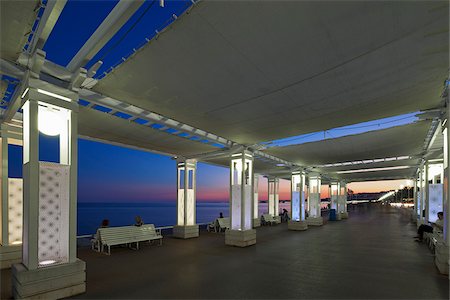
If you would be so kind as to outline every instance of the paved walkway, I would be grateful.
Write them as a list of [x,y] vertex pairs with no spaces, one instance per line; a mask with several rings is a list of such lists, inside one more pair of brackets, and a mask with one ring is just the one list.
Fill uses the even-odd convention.
[[79,257],[87,262],[87,293],[74,297],[79,299],[150,298],[270,298],[274,299],[289,298],[339,298],[378,299],[382,298],[423,299],[449,299],[449,279],[439,274],[433,263],[433,256],[426,246],[413,241],[415,226],[411,224],[405,211],[377,205],[372,205],[350,212],[350,219],[336,222],[330,222],[322,227],[311,228],[304,232],[287,231],[286,224],[270,227],[259,228],[257,232],[257,245],[243,249],[225,246],[223,234],[202,232],[200,239],[180,240],[166,237],[162,247],[146,246],[137,251],[114,247],[111,256],[102,255],[86,249],[79,249]]

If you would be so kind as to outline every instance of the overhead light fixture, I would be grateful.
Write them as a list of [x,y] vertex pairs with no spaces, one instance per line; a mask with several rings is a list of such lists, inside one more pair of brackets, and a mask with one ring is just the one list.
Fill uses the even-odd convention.
[[389,171],[387,170],[398,170],[403,169],[410,168],[413,166],[397,166],[393,167],[388,167],[378,168],[364,169],[350,170],[342,171],[338,171],[335,173],[340,174],[361,173],[368,172]]

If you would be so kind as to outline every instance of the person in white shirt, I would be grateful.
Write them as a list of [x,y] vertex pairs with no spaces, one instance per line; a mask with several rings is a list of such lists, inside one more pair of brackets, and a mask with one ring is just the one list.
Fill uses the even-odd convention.
[[443,212],[438,212],[437,214],[438,218],[435,223],[433,223],[430,225],[423,224],[419,226],[417,233],[418,233],[418,236],[415,237],[418,242],[422,241],[423,239],[423,234],[426,232],[431,233],[435,231],[438,232],[443,230]]

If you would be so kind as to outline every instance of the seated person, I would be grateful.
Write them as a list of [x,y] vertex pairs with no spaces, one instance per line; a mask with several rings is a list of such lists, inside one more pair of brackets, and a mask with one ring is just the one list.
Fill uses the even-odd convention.
[[437,213],[438,219],[434,224],[430,225],[423,224],[419,226],[417,233],[418,233],[418,236],[416,236],[416,241],[422,241],[423,239],[424,232],[432,233],[434,230],[438,231],[442,231],[443,227],[443,212],[439,212]]
[[135,217],[135,222],[134,226],[140,227],[140,226],[144,225],[144,223],[141,217],[139,215]]
[[101,223],[100,229],[101,228],[105,228],[109,227],[109,221],[108,219],[104,219]]
[[224,218],[222,211],[221,213],[220,211],[219,218]]

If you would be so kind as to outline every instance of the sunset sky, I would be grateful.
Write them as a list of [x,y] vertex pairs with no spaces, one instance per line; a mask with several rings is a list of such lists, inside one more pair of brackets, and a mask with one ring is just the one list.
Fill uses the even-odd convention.
[[[127,202],[176,201],[176,162],[167,156],[141,151],[80,139],[79,146],[78,202]],[[197,201],[228,201],[229,193],[229,172],[228,168],[199,163],[197,170]],[[406,185],[406,180],[387,181],[356,183],[351,183],[348,187],[356,192],[375,192],[396,189],[402,184]],[[58,161],[58,139],[41,136],[40,160],[49,161]],[[22,153],[20,147],[10,145],[10,159],[9,163],[10,177],[22,177]],[[280,200],[290,200],[290,180],[280,180]],[[259,200],[267,200],[267,179],[260,176],[259,185]],[[328,186],[322,186],[322,198],[328,197]]]

